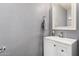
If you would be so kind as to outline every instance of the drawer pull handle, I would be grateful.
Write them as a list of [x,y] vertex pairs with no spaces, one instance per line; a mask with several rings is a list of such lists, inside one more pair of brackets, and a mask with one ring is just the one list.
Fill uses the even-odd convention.
[[54,43],[54,48],[56,46]]
[[61,50],[61,52],[64,52],[64,50]]

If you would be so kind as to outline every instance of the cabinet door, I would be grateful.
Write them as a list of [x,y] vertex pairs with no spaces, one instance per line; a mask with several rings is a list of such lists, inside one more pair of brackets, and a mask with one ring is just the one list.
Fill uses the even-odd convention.
[[57,51],[58,56],[67,56],[67,48],[60,46],[58,46]]
[[60,56],[69,56],[71,53],[70,49],[69,51],[70,48],[71,47],[63,43],[57,42],[56,41],[57,49],[57,55]]
[[57,52],[56,54],[57,50],[57,47],[54,43],[53,41],[46,39],[44,41],[44,56],[57,56]]

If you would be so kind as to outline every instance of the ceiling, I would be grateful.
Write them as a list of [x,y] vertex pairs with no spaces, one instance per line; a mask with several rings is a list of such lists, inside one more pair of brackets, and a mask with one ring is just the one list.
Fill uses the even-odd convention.
[[71,3],[61,3],[58,5],[62,5],[60,6],[64,8],[67,10],[71,8]]

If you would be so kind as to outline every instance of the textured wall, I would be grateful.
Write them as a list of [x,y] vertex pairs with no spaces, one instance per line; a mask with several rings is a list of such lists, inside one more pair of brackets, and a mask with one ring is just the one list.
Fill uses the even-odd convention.
[[42,17],[45,16],[46,16],[46,24],[47,24],[46,26],[45,35],[48,35],[48,32],[49,28],[48,30],[49,12],[49,4],[39,4],[41,3],[37,4],[33,4],[29,3],[19,4],[21,3],[13,4],[4,3],[0,4],[0,46],[6,46],[6,52],[2,54],[0,54],[1,55],[14,55],[12,56],[20,55],[31,56],[38,55],[38,56],[42,55],[42,45],[41,32],[42,34],[41,27]]

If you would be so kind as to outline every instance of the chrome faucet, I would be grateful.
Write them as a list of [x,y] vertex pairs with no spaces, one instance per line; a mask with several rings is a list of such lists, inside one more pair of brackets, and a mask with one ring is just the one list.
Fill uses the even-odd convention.
[[55,36],[56,32],[55,34],[55,30],[52,31],[52,36]]
[[63,37],[63,32],[61,32],[57,35],[60,37]]
[[56,36],[63,37],[63,32],[59,32],[58,35],[54,29],[52,32],[52,36]]

